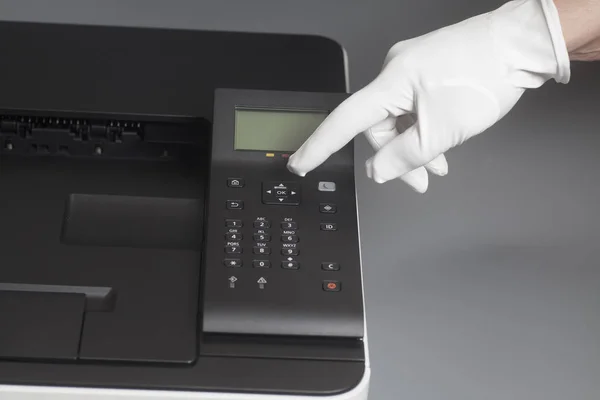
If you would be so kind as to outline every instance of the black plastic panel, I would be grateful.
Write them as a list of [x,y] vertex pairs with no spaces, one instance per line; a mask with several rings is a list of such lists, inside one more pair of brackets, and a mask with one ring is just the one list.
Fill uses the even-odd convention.
[[196,199],[170,198],[106,195],[72,194],[68,197],[62,232],[62,243],[71,245],[127,247],[131,248],[180,249],[196,250],[201,242],[202,230],[203,201]]
[[[0,283],[33,285],[39,288],[69,288],[76,293],[80,287],[103,287],[112,289],[112,300],[107,298],[106,309],[94,307],[87,310],[82,328],[79,357],[84,359],[188,363],[196,358],[197,316],[202,237],[196,235],[196,247],[174,248],[133,246],[119,241],[118,219],[121,203],[102,202],[98,207],[108,216],[97,222],[89,215],[87,233],[108,236],[111,232],[101,232],[109,226],[114,233],[114,241],[65,244],[61,239],[66,208],[71,195],[83,193],[96,199],[108,194],[129,198],[188,199],[203,203],[203,188],[199,165],[186,164],[185,160],[165,162],[44,156],[18,156],[2,153],[0,160],[0,184],[3,189],[0,199],[0,215],[4,222],[0,226]],[[155,219],[155,212],[138,207],[139,218]],[[148,232],[132,235],[132,240],[148,240]],[[186,230],[192,221],[183,221],[183,229],[175,224],[171,231]],[[197,230],[203,225],[196,215]],[[181,208],[161,210],[175,213]],[[86,218],[78,218],[74,226]],[[82,299],[87,295],[83,289]]]
[[[351,143],[303,179],[287,172],[285,155],[279,151],[267,156],[268,151],[235,151],[233,146],[235,111],[236,106],[331,111],[346,98],[345,94],[265,91],[219,90],[216,97],[207,228],[207,248],[205,260],[206,287],[204,294],[203,330],[210,333],[362,338],[364,333],[362,288],[354,175],[353,147]],[[279,181],[296,200],[293,204],[265,204],[263,192]],[[239,242],[240,254],[226,255],[226,247],[237,242],[225,240],[227,219],[240,220],[244,225],[237,230],[244,236]],[[255,239],[254,234],[259,231],[253,223],[268,220],[269,227],[260,228],[272,238],[265,241]],[[326,192],[318,190],[320,181],[336,183],[336,191]],[[336,204],[337,213],[320,213],[320,203]],[[244,187],[227,187],[228,178],[244,179]],[[235,257],[243,262],[241,267],[229,268],[224,260]],[[226,209],[227,200],[243,202],[243,209]],[[291,243],[300,253],[292,256],[280,254]],[[324,271],[321,263],[337,263],[341,268],[336,271]],[[322,285],[333,280],[341,291],[325,291]],[[256,254],[257,241],[269,248],[270,254]],[[270,268],[256,267],[254,261],[270,261]],[[321,224],[334,224],[338,230],[328,231],[321,229]],[[297,223],[296,229],[281,228],[286,221]]]
[[84,303],[85,311],[98,312],[109,312],[114,310],[116,299],[116,291],[111,287],[59,285],[47,285],[20,283],[0,283],[0,291],[11,292],[35,293],[75,294],[84,296]]
[[0,52],[3,61],[0,67],[0,108],[18,109],[67,110],[153,115],[186,115],[212,118],[214,88],[246,88],[251,89],[323,91],[345,91],[345,75],[343,50],[336,42],[322,37],[301,35],[287,35],[91,26],[6,22],[0,22],[0,37],[12,39],[0,41]]
[[244,357],[307,360],[327,360],[356,361],[360,362],[365,360],[364,346],[362,340],[335,338],[278,337],[270,336],[236,335],[205,335],[200,346],[200,356],[207,356]]
[[85,296],[76,294],[27,292],[0,289],[0,358],[18,359],[20,358],[73,360],[77,358],[84,313],[85,301]]

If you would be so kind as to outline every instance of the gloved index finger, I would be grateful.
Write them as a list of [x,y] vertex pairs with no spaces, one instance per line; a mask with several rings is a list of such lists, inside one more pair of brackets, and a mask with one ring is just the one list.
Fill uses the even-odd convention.
[[319,166],[333,154],[350,142],[353,138],[389,116],[389,112],[386,106],[385,91],[379,90],[376,84],[372,83],[345,100],[335,109],[331,113],[315,131],[291,157],[288,162],[288,169],[292,172],[302,176]]

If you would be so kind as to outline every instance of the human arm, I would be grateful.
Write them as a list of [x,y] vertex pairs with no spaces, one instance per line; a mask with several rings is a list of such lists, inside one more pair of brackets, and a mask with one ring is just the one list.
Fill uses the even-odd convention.
[[570,57],[572,61],[600,61],[600,0],[554,0],[559,15],[566,44]]
[[[428,172],[442,176],[448,173],[448,165],[444,154],[452,148],[485,131],[506,115],[514,106],[526,90],[538,88],[551,79],[561,83],[568,83],[570,76],[570,58],[557,7],[552,0],[517,0],[506,3],[498,9],[422,36],[397,43],[388,53],[381,72],[373,81],[353,95],[336,109],[290,159],[288,165],[289,170],[302,176],[314,169],[358,134],[363,133],[376,152],[366,163],[367,175],[380,184],[398,178],[418,192],[424,193],[428,187]],[[582,54],[585,44],[590,43],[576,27],[568,30],[570,50],[575,54]],[[572,5],[562,4],[563,9],[570,10]]]

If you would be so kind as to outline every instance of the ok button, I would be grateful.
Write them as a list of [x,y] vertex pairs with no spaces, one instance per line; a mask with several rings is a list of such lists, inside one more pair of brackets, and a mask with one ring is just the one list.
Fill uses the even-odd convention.
[[288,194],[288,190],[286,189],[278,189],[276,190],[275,191],[276,195],[280,197],[283,196],[287,196]]

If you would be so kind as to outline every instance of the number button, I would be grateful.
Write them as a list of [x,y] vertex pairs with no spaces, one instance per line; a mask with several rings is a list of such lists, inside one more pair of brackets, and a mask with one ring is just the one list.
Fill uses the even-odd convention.
[[296,235],[282,235],[281,237],[281,241],[285,243],[295,243],[299,242],[299,237]]
[[284,248],[280,250],[282,255],[290,256],[294,256],[299,255],[299,249],[295,248]]
[[269,260],[254,260],[253,263],[253,267],[256,268],[270,268],[271,266],[271,264]]
[[337,229],[337,224],[335,223],[321,223],[320,225],[320,229],[323,231],[336,231]]
[[269,247],[254,247],[253,250],[254,254],[262,254],[266,255],[271,254],[271,251]]
[[243,239],[243,235],[239,233],[226,233],[225,238],[226,236],[226,240],[233,241],[238,241]]
[[226,222],[226,227],[231,228],[239,228],[243,226],[243,224],[241,220],[233,219],[228,219],[224,222]]
[[267,242],[271,240],[271,236],[268,234],[254,234],[253,237],[254,241],[259,242]]
[[295,222],[282,222],[281,224],[281,228],[284,229],[294,230],[298,229],[298,224]]
[[241,254],[242,252],[242,251],[241,247],[237,246],[226,246],[225,249],[226,253],[229,254]]
[[270,226],[270,222],[267,220],[258,220],[253,223],[254,228],[269,228]]

